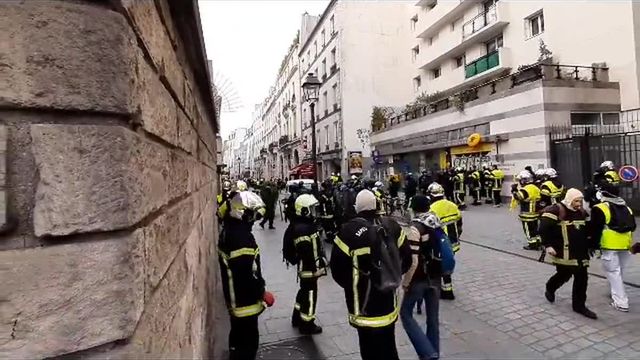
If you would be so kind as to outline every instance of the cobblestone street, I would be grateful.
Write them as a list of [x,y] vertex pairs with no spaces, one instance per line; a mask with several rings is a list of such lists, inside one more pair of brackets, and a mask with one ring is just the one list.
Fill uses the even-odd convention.
[[[640,289],[628,287],[631,309],[629,313],[619,313],[609,306],[607,280],[590,275],[587,305],[598,314],[599,320],[592,321],[571,311],[570,297],[571,287],[568,283],[558,292],[556,304],[548,304],[543,295],[543,286],[555,268],[522,257],[465,242],[460,253],[454,280],[456,300],[452,302],[441,302],[441,357],[451,359],[540,359],[544,358],[595,359],[640,359],[640,341],[638,297]],[[270,360],[268,349],[301,336],[290,326],[290,317],[297,288],[294,268],[286,268],[281,255],[282,236],[286,223],[277,222],[275,230],[263,230],[256,226],[254,232],[261,248],[263,272],[269,289],[276,295],[276,304],[261,316],[261,358]],[[318,321],[325,331],[308,341],[318,354],[306,358],[343,359],[359,359],[357,333],[347,322],[347,311],[342,290],[329,275],[319,281]],[[506,210],[484,207],[465,212],[464,238],[481,244],[520,254],[521,240],[517,222]],[[396,340],[401,359],[417,359],[415,352],[399,321],[396,326]],[[497,223],[500,228],[498,241],[491,233]],[[524,256],[537,258],[537,253],[532,252]],[[599,272],[599,265],[594,262],[593,271]]]

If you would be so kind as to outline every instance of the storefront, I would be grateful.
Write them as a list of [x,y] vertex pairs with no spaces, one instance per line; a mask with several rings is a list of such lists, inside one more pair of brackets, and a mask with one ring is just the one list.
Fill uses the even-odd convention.
[[482,143],[474,147],[467,145],[451,147],[449,153],[451,158],[446,160],[451,164],[451,167],[456,168],[460,167],[467,170],[474,168],[478,169],[481,168],[482,164],[490,164],[495,161],[496,147],[495,143]]

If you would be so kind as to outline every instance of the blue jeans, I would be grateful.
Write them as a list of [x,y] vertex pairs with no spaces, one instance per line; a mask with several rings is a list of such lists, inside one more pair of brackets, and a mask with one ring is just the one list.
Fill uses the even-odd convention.
[[[439,302],[440,282],[433,280],[413,283],[405,294],[401,306],[400,315],[403,326],[420,359],[435,359],[439,358]],[[426,334],[413,316],[413,312],[417,302],[424,298],[426,315]]]

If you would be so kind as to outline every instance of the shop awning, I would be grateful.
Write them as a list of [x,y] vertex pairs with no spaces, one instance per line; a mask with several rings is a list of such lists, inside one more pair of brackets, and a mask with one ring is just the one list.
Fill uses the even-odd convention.
[[309,176],[309,177],[313,176],[313,165],[311,164],[301,164],[296,166],[290,170],[290,175],[305,176]]

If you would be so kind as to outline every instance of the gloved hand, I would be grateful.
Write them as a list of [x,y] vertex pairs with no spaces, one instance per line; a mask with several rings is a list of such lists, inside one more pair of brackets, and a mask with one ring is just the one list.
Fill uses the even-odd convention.
[[638,243],[633,244],[630,250],[630,251],[632,254],[636,254],[640,252],[640,242],[636,242]]
[[517,192],[518,186],[518,185],[519,184],[515,183],[511,185],[511,191],[512,193]]
[[265,291],[263,295],[263,299],[267,306],[270,307],[274,305],[275,299],[274,295],[270,292],[269,291]]
[[552,256],[556,256],[557,254],[553,247],[547,247],[546,249],[546,253]]

